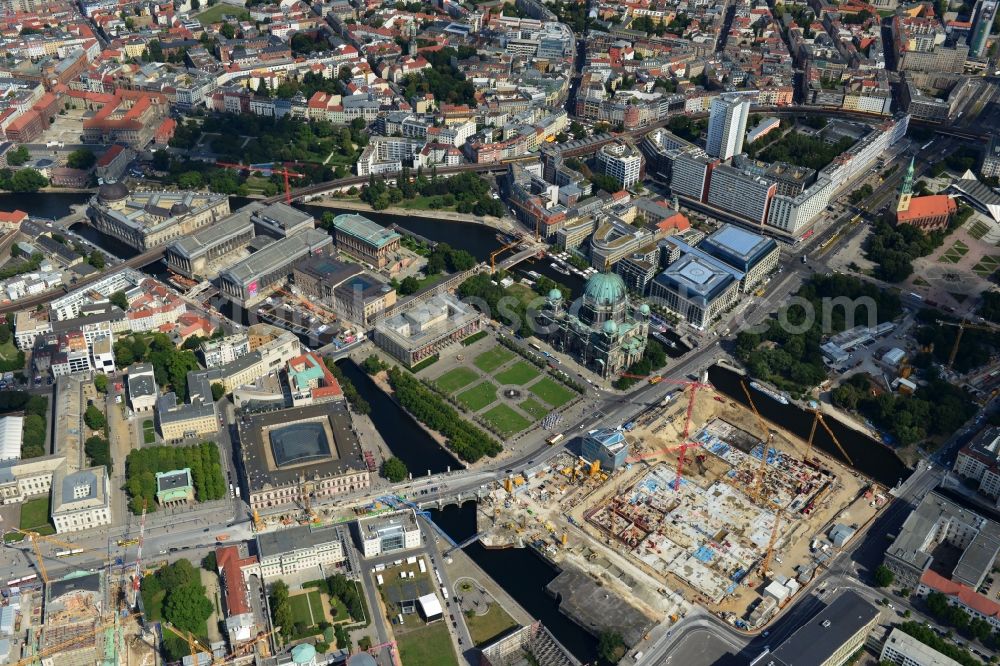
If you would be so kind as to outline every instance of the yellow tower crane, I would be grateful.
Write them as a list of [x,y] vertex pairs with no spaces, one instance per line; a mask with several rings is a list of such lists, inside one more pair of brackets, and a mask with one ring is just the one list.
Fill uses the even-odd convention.
[[843,447],[826,422],[820,410],[814,408],[814,422],[811,429],[810,437],[807,444],[806,458],[811,453],[817,422],[822,425],[847,462],[853,466],[853,460]]
[[490,254],[490,259],[491,273],[496,273],[496,257],[500,254],[520,244],[523,241],[520,239],[516,239],[511,242],[504,245]]
[[1000,331],[1000,327],[987,324],[977,324],[964,320],[957,322],[944,321],[939,319],[937,323],[944,326],[954,326],[958,328],[956,337],[949,355],[947,366],[950,370],[952,368],[958,352],[960,342],[966,329],[983,330],[996,332]]
[[84,549],[77,545],[62,541],[58,539],[32,531],[28,531],[13,527],[9,527],[6,531],[19,533],[28,538],[36,555],[38,566],[37,566],[39,574],[46,585],[50,582],[42,553],[38,541],[43,540],[79,553],[89,549]]
[[741,386],[746,396],[751,409],[757,420],[763,435],[761,460],[752,493],[752,497],[756,504],[760,502],[764,479],[766,475],[767,455],[772,437],[772,435],[759,413],[752,399],[745,382],[741,382]]
[[773,555],[775,545],[779,531],[779,527],[785,509],[781,508],[774,514],[774,522],[769,540],[768,546],[759,571],[759,575],[763,578],[767,575]]

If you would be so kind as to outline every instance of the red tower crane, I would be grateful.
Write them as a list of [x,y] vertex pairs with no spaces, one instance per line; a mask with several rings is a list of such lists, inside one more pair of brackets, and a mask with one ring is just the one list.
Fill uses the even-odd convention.
[[[693,410],[698,390],[703,388],[710,389],[714,388],[710,383],[690,380],[679,380],[663,378],[661,381],[674,384],[684,385],[690,389],[688,405],[686,411],[684,428],[681,435],[681,443],[677,446],[667,447],[655,452],[640,455],[629,459],[628,462],[635,462],[651,457],[655,457],[674,450],[680,449],[674,486],[675,491],[679,488],[683,475],[683,467],[687,450],[698,447],[701,443],[690,441]],[[642,379],[647,377],[627,374],[623,374],[625,376]]]
[[214,164],[221,167],[244,171],[258,171],[267,176],[274,174],[282,175],[284,180],[285,194],[285,203],[291,205],[290,186],[289,177],[300,178],[306,176],[300,173],[288,170],[286,166],[282,165],[279,170],[273,163],[253,164],[247,165],[219,162]]

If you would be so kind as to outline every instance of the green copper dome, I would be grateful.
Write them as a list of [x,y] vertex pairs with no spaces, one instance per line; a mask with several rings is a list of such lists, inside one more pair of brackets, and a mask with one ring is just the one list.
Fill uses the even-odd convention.
[[644,316],[649,316],[651,311],[649,305],[645,303],[643,303],[639,308],[639,312]]
[[616,334],[618,330],[618,327],[615,321],[611,320],[606,320],[603,325],[603,330],[605,334],[612,335]]
[[599,306],[613,305],[625,300],[627,292],[624,282],[619,275],[611,273],[597,273],[590,278],[585,285],[584,298]]
[[316,650],[314,646],[310,644],[304,643],[294,647],[291,652],[292,660],[294,664],[308,664],[314,660],[316,656]]
[[562,294],[560,290],[556,288],[554,288],[549,291],[548,295],[548,299],[552,301],[557,301],[562,299]]

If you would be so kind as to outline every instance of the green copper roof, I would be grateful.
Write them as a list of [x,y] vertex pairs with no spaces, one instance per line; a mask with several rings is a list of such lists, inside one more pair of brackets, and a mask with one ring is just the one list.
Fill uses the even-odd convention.
[[307,643],[303,643],[294,647],[291,652],[292,660],[294,664],[308,664],[316,657],[316,651],[314,646]]
[[906,173],[902,182],[900,193],[903,194],[912,194],[914,173],[915,170],[914,165],[914,158],[911,157],[911,161],[909,165]]
[[549,300],[554,301],[560,300],[562,297],[561,290],[554,288],[549,291],[548,296]]
[[600,305],[611,305],[623,301],[626,297],[626,287],[621,277],[612,273],[599,273],[592,276],[585,285],[584,298]]

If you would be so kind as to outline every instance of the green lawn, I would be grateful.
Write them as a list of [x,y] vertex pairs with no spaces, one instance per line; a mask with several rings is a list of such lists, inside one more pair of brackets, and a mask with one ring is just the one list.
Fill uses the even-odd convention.
[[455,205],[447,206],[443,204],[443,196],[418,196],[413,199],[405,200],[396,205],[402,208],[413,210],[438,210],[451,211],[455,210]]
[[0,344],[0,360],[11,361],[17,358],[18,350],[15,345],[12,338],[5,343]]
[[435,380],[435,383],[440,390],[446,393],[452,393],[476,380],[479,376],[472,369],[465,367],[457,367],[443,374]]
[[540,375],[539,371],[533,366],[526,361],[520,360],[508,369],[495,375],[495,379],[502,385],[523,385],[536,378]]
[[533,398],[528,398],[519,404],[520,409],[537,420],[544,418],[550,410]]
[[[317,590],[312,590],[306,594],[302,594],[290,597],[289,602],[292,612],[293,622],[298,623],[300,622],[308,627],[314,626],[324,619],[320,594]],[[312,615],[310,611],[312,608]]]
[[489,612],[481,616],[466,617],[466,622],[474,645],[481,645],[486,643],[516,625],[510,615],[496,603],[490,606]]
[[334,623],[351,620],[346,605],[337,597],[331,597],[331,615]]
[[1000,257],[993,255],[984,255],[979,262],[972,269],[978,276],[985,278],[990,276],[1000,265]]
[[573,391],[549,377],[545,377],[528,388],[531,392],[553,407],[559,407],[573,399],[574,395]]
[[515,434],[525,429],[531,425],[530,421],[519,414],[507,405],[501,404],[484,413],[482,417],[491,424],[505,437]]
[[[50,513],[50,498],[46,496],[26,501],[21,504],[19,528],[23,530],[36,532],[44,536],[55,534],[55,530],[49,519]],[[12,540],[20,540],[20,535],[12,536]]]
[[502,347],[498,346],[481,354],[475,358],[474,365],[484,372],[491,373],[509,360],[514,357],[514,352]]
[[968,230],[970,235],[974,237],[975,239],[980,240],[990,231],[990,227],[982,222],[974,219]]
[[488,381],[484,381],[470,389],[467,390],[457,396],[457,400],[464,406],[471,411],[475,412],[492,403],[496,398],[496,387]]
[[[396,635],[400,662],[406,666],[458,666],[458,662],[454,652],[446,624],[442,621],[403,633],[397,630]],[[407,623],[415,621],[414,617],[410,616]]]
[[221,21],[224,15],[234,17],[243,20],[249,19],[250,15],[248,10],[230,5],[226,4],[218,4],[195,16],[202,25],[207,25]]

